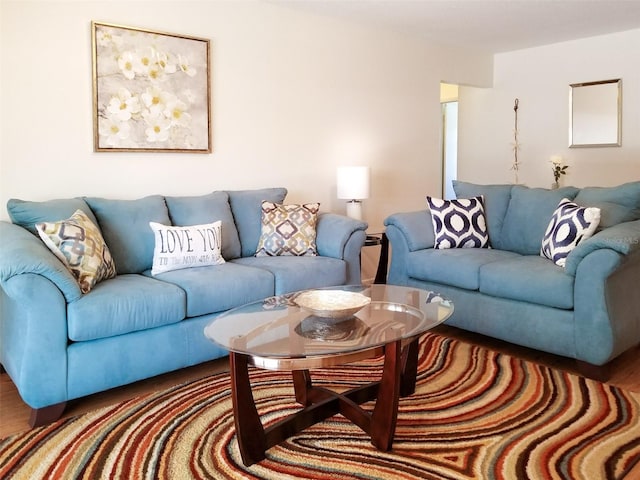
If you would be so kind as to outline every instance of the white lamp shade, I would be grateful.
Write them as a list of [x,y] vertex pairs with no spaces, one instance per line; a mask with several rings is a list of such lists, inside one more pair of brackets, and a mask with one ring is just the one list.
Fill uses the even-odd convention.
[[341,199],[356,200],[369,198],[370,180],[370,169],[366,166],[350,166],[346,167],[338,167],[337,172],[337,198]]

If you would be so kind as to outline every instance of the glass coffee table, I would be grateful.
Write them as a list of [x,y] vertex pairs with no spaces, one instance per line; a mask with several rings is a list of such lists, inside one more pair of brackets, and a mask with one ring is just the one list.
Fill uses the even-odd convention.
[[[413,393],[415,389],[418,359],[418,340],[420,335],[446,320],[453,313],[453,304],[438,294],[417,288],[388,285],[342,286],[311,290],[267,298],[225,312],[205,327],[205,334],[208,339],[229,350],[232,399],[237,439],[243,462],[248,466],[264,459],[266,450],[305,428],[339,413],[354,423],[370,436],[374,446],[385,452],[391,448],[396,426],[399,398]],[[291,370],[296,401],[302,406],[300,410],[265,428],[255,405],[250,383],[249,366],[272,370]],[[313,385],[310,370],[355,362],[384,355],[385,360],[380,380],[339,393]],[[364,410],[359,405],[375,399],[373,411]]]

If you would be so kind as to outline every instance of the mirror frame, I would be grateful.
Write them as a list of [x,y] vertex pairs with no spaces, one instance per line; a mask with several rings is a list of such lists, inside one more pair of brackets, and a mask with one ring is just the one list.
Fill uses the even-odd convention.
[[[570,84],[569,107],[569,148],[582,147],[613,147],[622,145],[622,79],[607,80]],[[616,114],[614,119],[610,114],[609,118],[602,119],[599,125],[610,128],[612,127],[612,123],[615,122],[616,132],[616,138],[611,141],[591,142],[576,143],[576,137],[580,137],[579,132],[585,125],[583,121],[575,117],[575,105],[577,89],[606,85],[611,83],[616,89],[616,101],[615,105],[608,105],[607,110],[615,108]],[[594,128],[594,125],[589,125],[590,128]],[[596,129],[599,126],[595,125]]]

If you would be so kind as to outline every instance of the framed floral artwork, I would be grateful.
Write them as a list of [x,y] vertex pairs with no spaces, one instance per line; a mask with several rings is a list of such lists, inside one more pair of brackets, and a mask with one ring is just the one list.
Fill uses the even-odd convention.
[[211,153],[210,114],[210,42],[206,39],[95,22],[92,22],[94,133],[94,148],[96,152],[135,151]]

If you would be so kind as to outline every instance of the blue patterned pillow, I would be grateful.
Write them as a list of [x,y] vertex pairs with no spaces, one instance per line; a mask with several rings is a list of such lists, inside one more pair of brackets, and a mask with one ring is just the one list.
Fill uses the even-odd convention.
[[568,255],[580,242],[592,236],[600,221],[601,213],[600,208],[588,207],[582,207],[564,197],[560,202],[553,214],[542,241],[540,255],[552,260],[556,265],[564,267]]
[[463,198],[452,200],[446,200],[430,197],[426,197],[430,209],[435,238],[434,248],[438,249],[459,248],[488,248],[489,240],[484,207],[483,196],[478,196],[471,198]]

